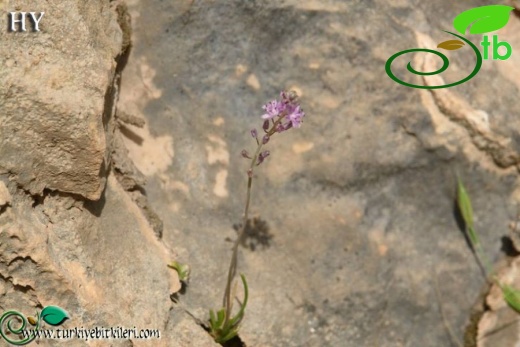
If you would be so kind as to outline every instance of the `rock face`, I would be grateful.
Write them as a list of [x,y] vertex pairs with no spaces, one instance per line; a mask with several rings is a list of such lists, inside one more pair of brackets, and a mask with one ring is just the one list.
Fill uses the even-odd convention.
[[[272,153],[255,171],[251,208],[256,227],[239,251],[239,271],[247,276],[251,297],[239,338],[247,346],[450,346],[465,335],[468,346],[515,342],[516,330],[500,329],[496,316],[510,317],[495,288],[488,294],[485,282],[461,229],[454,203],[457,174],[461,177],[472,199],[476,226],[486,253],[492,261],[515,255],[505,238],[519,203],[520,121],[515,112],[520,85],[519,18],[515,12],[498,36],[513,45],[513,56],[507,61],[487,60],[476,77],[456,87],[433,91],[408,88],[396,83],[385,74],[385,61],[396,52],[416,47],[431,48],[448,39],[453,18],[464,10],[489,4],[480,0],[462,2],[368,1],[164,1],[52,1],[0,2],[1,11],[46,11],[37,33],[0,32],[4,65],[0,97],[4,113],[0,120],[0,314],[12,308],[29,315],[51,304],[67,309],[71,317],[64,327],[116,326],[161,329],[161,340],[122,339],[109,342],[115,346],[216,346],[201,326],[210,310],[220,308],[235,225],[241,221],[246,189],[248,163],[240,156],[241,150],[254,148],[249,129],[261,127],[261,105],[277,96],[281,89],[297,90],[307,116],[302,127],[272,137],[266,148]],[[419,84],[447,83],[467,76],[476,62],[465,48],[450,54],[450,71],[427,78],[405,75],[407,60],[395,62],[396,73]],[[178,275],[165,265],[173,259],[191,266],[191,280],[174,305],[169,297],[180,289]],[[431,71],[439,62],[421,54],[409,56],[416,70]],[[500,277],[515,285],[518,260],[510,259]],[[107,345],[101,341],[76,340],[77,345]],[[495,328],[505,335],[477,339]],[[484,297],[488,295],[489,312],[483,312]],[[518,247],[518,231],[513,232],[512,243]]]
[[[418,47],[427,47],[452,38],[441,30],[453,30],[452,19],[462,11],[489,3],[478,0],[463,2],[369,1],[303,1],[157,2],[150,4],[137,0],[128,2],[134,23],[134,46],[123,79],[119,109],[148,119],[145,130],[129,126],[125,131],[130,156],[147,178],[147,196],[164,223],[164,240],[175,248],[179,261],[191,264],[192,278],[186,294],[179,299],[192,314],[206,320],[208,309],[220,305],[231,244],[225,240],[236,236],[232,226],[240,221],[245,197],[247,163],[240,156],[241,150],[254,148],[248,130],[261,127],[262,104],[275,97],[281,89],[296,89],[307,114],[303,127],[272,138],[267,146],[272,155],[258,169],[253,186],[252,215],[266,221],[271,236],[268,247],[257,246],[255,250],[241,249],[239,269],[249,280],[251,298],[240,336],[247,346],[448,346],[454,343],[447,326],[462,340],[474,305],[485,282],[459,227],[454,210],[456,173],[462,178],[473,200],[477,230],[491,259],[502,258],[501,238],[508,233],[508,223],[515,218],[519,196],[518,174],[520,121],[516,114],[518,88],[517,53],[509,61],[485,61],[478,75],[460,86],[432,92],[404,87],[391,80],[385,73],[385,60],[398,51]],[[439,77],[447,83],[466,77],[476,64],[470,50],[450,51],[450,69]],[[419,70],[426,71],[438,62],[425,55],[412,56],[395,64],[396,73],[405,73],[408,59]],[[516,52],[518,16],[512,14],[506,27],[498,32],[499,38],[512,43]],[[433,84],[436,80],[405,75],[409,81]],[[481,35],[470,38],[478,45]]]
[[[117,1],[51,1],[44,2],[0,2],[0,9],[6,12],[46,12],[39,23],[40,32],[21,32],[0,31],[2,58],[0,97],[2,112],[0,125],[0,315],[13,309],[27,316],[33,316],[47,306],[60,306],[71,316],[60,328],[116,327],[159,330],[163,339],[152,341],[153,345],[170,346],[165,329],[172,305],[169,295],[179,290],[180,284],[176,273],[166,267],[174,256],[157,236],[156,225],[150,222],[155,215],[148,205],[140,187],[145,181],[126,157],[114,113],[120,75],[128,45],[130,24],[124,3]],[[138,346],[151,343],[138,338],[112,340],[112,346]],[[97,340],[89,341],[83,338],[67,341],[75,346],[106,346],[106,341]],[[54,345],[54,340],[40,340],[43,346]],[[17,335],[8,333],[7,337],[17,342]],[[3,321],[2,332],[7,333],[7,324]]]
[[[503,297],[501,289],[494,283],[489,291],[489,293],[486,297],[485,302],[487,306],[487,310],[479,318],[476,333],[478,344],[476,345],[482,347],[499,346],[515,346],[518,342],[518,333],[519,329],[518,318],[518,312],[509,307]],[[520,277],[518,273],[519,262],[520,258],[516,257],[516,259],[510,262],[507,267],[501,269],[497,275],[498,280],[504,285],[520,288]]]
[[[47,195],[42,203],[34,206],[34,201],[26,194],[12,187],[12,201],[4,209],[0,217],[0,268],[2,308],[6,311],[12,309],[29,314],[46,306],[55,305],[66,309],[72,318],[62,328],[87,327],[137,327],[141,329],[162,329],[167,320],[171,303],[168,293],[178,291],[178,281],[166,267],[170,257],[164,246],[157,240],[153,231],[139,209],[113,176],[110,175],[102,200],[96,203],[79,201],[71,197],[55,194]],[[118,345],[125,345],[125,341],[120,341]]]
[[[27,12],[25,33],[15,22],[15,32],[1,29],[0,38],[2,45],[2,61],[0,94],[3,116],[0,120],[0,172],[11,175],[23,189],[41,195],[44,189],[56,190],[77,194],[92,200],[98,200],[104,187],[107,170],[106,147],[103,125],[107,88],[112,84],[116,66],[115,58],[121,51],[123,34],[117,22],[117,16],[108,1],[66,2],[55,1],[44,5],[38,1],[28,1],[18,4],[9,0],[3,9],[4,13],[17,12],[16,19],[21,19],[19,12]],[[34,32],[29,12],[44,13],[39,22],[39,32]],[[99,16],[98,13],[112,13],[106,16]],[[11,18],[3,14],[3,19]]]

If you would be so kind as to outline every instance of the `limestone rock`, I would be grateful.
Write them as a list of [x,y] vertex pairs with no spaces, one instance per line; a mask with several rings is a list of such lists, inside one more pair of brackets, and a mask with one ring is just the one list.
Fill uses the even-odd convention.
[[[477,347],[506,346],[513,346],[518,344],[519,334],[518,312],[511,308],[504,299],[503,292],[497,284],[493,284],[485,299],[486,306],[486,310],[482,315],[478,323],[477,336]],[[519,271],[520,263],[520,258],[518,257],[510,262],[507,267],[504,266],[496,275],[497,280],[503,285],[509,286],[517,290],[520,288],[520,275]]]
[[0,72],[0,103],[2,107],[2,116],[0,120],[0,171],[15,177],[20,186],[34,194],[40,194],[46,189],[72,193],[94,200],[99,198],[104,186],[108,163],[105,158],[106,143],[103,125],[107,90],[112,85],[116,64],[115,58],[121,52],[122,36],[113,4],[106,0],[64,2],[56,0],[44,2],[36,1],[6,1],[4,12],[45,12],[39,23],[39,32],[34,32],[31,22],[27,17],[26,32],[0,30],[1,60],[3,67]]
[[[2,4],[2,11],[45,11],[40,24],[41,32],[1,32],[3,61],[9,68],[1,70],[0,102],[4,111],[0,124],[0,315],[11,309],[32,317],[44,307],[54,305],[66,310],[71,317],[60,327],[66,329],[103,327],[147,329],[159,329],[162,340],[151,341],[158,346],[170,346],[170,340],[165,330],[172,307],[170,296],[181,288],[177,274],[166,266],[175,255],[160,241],[147,219],[152,212],[137,186],[145,183],[138,179],[139,172],[117,172],[118,176],[132,175],[134,193],[118,181],[110,166],[114,157],[124,158],[125,152],[114,146],[113,140],[119,132],[114,116],[119,74],[123,66],[117,64],[115,58],[124,54],[126,44],[118,21],[125,17],[123,3],[108,1],[32,2]],[[134,338],[112,340],[112,346],[133,346],[150,345],[147,341]],[[71,342],[73,346],[106,346],[107,341],[76,339]],[[39,343],[44,346],[54,345],[55,341],[42,339]],[[16,341],[14,333],[8,335]],[[7,330],[5,323],[0,329]],[[134,200],[140,200],[141,207]]]
[[[250,299],[240,336],[247,346],[452,346],[444,321],[461,340],[484,281],[453,213],[457,172],[461,176],[473,201],[478,232],[492,260],[501,257],[500,243],[520,201],[518,173],[520,146],[520,120],[517,116],[518,80],[515,61],[485,61],[477,76],[461,85],[438,92],[403,87],[385,74],[385,61],[396,52],[449,40],[453,18],[466,9],[489,4],[484,1],[304,1],[154,2],[133,0],[128,3],[134,22],[134,45],[122,81],[122,93],[118,107],[128,113],[146,117],[147,130],[133,129],[125,134],[131,158],[146,170],[148,199],[164,222],[163,238],[193,271],[186,295],[180,297],[187,310],[202,320],[221,303],[231,240],[237,236],[232,226],[241,220],[245,195],[247,163],[240,156],[241,150],[255,148],[248,131],[261,128],[261,106],[284,89],[298,90],[306,116],[302,128],[274,136],[266,146],[272,155],[255,171],[250,215],[265,220],[272,236],[270,247],[240,250],[239,269],[249,279]],[[450,68],[442,77],[446,83],[468,76],[475,64],[474,55],[463,48],[450,54]],[[420,71],[437,61],[413,53],[395,66],[397,73],[405,73],[408,60]],[[517,43],[519,18],[512,14],[506,27],[497,33],[502,39]],[[405,75],[408,80],[426,84],[421,76]],[[437,278],[440,295],[434,290]],[[160,139],[170,139],[168,147]]]
[[10,203],[11,201],[11,197],[9,192],[4,182],[0,181],[0,207],[2,207]]
[[[219,309],[235,226],[243,214],[247,164],[239,153],[254,146],[249,129],[261,127],[261,106],[284,89],[297,90],[307,116],[302,127],[274,136],[266,146],[272,155],[255,171],[250,215],[262,226],[262,243],[253,232],[240,250],[238,270],[248,277],[250,299],[239,337],[248,346],[448,346],[456,343],[470,324],[472,308],[485,284],[453,209],[457,173],[462,178],[473,202],[475,225],[486,253],[494,260],[503,257],[503,240],[520,204],[519,164],[520,121],[516,113],[520,75],[516,53],[507,61],[485,61],[479,74],[465,84],[438,92],[401,87],[385,74],[385,61],[399,50],[429,46],[446,39],[454,17],[466,9],[489,4],[482,0],[421,2],[408,0],[340,1],[294,0],[282,1],[126,1],[132,18],[132,37],[122,1],[1,2],[2,11],[45,11],[40,32],[14,33],[1,31],[2,59],[0,102],[5,115],[0,118],[0,240],[0,310],[11,308],[29,314],[48,305],[59,305],[72,315],[65,327],[102,325],[160,329],[162,337],[154,346],[216,346],[201,326],[211,309]],[[475,60],[463,49],[450,53],[450,71],[441,77],[446,83],[467,75]],[[169,296],[180,289],[177,274],[166,266],[173,258],[191,267],[191,281],[174,306]],[[497,34],[517,47],[519,18],[512,14],[508,25]],[[418,54],[409,58],[418,69],[435,67],[436,61]],[[139,346],[151,343],[140,339],[111,341],[114,346]],[[488,301],[500,316],[503,307],[492,290]],[[418,76],[405,77],[421,84],[436,81]],[[77,341],[78,345],[103,346],[103,341]],[[406,63],[396,65],[396,73],[406,73]]]

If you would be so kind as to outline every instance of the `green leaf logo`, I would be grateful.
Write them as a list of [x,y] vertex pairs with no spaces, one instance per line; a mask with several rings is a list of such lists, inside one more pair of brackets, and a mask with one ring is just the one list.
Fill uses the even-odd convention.
[[460,49],[463,45],[464,47],[464,42],[463,42],[459,40],[448,40],[438,44],[437,48],[441,48],[447,50],[455,50]]
[[57,326],[63,323],[66,319],[70,318],[70,317],[66,311],[59,307],[55,306],[47,306],[42,310],[41,314],[41,318],[47,323],[54,326]]
[[497,30],[505,26],[508,22],[510,13],[514,8],[510,6],[500,5],[488,5],[474,8],[461,13],[454,19],[453,24],[454,28],[461,34],[465,35],[466,30],[470,27],[470,34],[482,34]]

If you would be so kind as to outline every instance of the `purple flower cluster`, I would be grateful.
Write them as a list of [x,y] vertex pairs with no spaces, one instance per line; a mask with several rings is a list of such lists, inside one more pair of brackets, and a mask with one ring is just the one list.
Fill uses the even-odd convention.
[[[269,102],[262,107],[266,113],[261,117],[267,121],[271,120],[274,122],[280,120],[276,126],[276,131],[279,132],[287,130],[293,127],[298,129],[301,125],[305,114],[298,103],[296,102],[297,96],[295,92],[288,92],[282,91],[280,94],[280,100],[273,100]],[[269,126],[268,122],[264,124],[264,129]],[[282,119],[288,120],[282,124]]]
[[[249,159],[254,159],[253,164],[259,165],[270,155],[269,151],[260,152],[262,146],[268,143],[270,139],[275,133],[279,133],[287,130],[291,128],[300,128],[305,114],[297,102],[297,95],[294,91],[289,92],[281,91],[279,100],[273,100],[269,102],[262,107],[266,113],[262,117],[264,120],[262,127],[265,134],[260,140],[256,129],[251,129],[251,136],[256,140],[258,147],[256,153],[251,157],[249,153],[244,149],[241,153],[242,157]],[[248,171],[249,177],[252,177],[252,167]]]

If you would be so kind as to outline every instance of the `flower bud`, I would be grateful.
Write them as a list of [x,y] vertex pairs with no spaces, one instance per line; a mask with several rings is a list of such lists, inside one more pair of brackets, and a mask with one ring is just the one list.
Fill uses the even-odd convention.
[[262,144],[267,144],[270,138],[268,135],[264,135],[262,139]]
[[269,120],[267,120],[269,119],[265,120],[262,127],[264,131],[267,131],[269,128]]
[[285,129],[283,125],[279,123],[278,125],[277,123],[276,130],[279,134],[280,133],[284,131]]
[[263,152],[259,154],[257,164],[256,164],[257,166],[261,164],[264,160],[265,158],[269,156],[270,152],[268,151],[263,151]]
[[241,152],[242,157],[249,159],[252,159],[247,151],[248,150],[243,149]]
[[251,178],[253,177],[253,171],[252,169],[248,169],[247,172],[248,177]]
[[251,132],[251,134],[253,138],[257,138],[258,134],[256,129],[252,129]]

